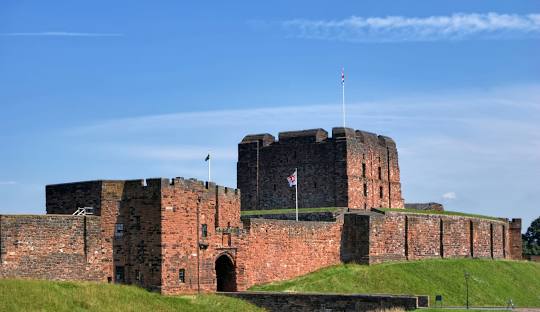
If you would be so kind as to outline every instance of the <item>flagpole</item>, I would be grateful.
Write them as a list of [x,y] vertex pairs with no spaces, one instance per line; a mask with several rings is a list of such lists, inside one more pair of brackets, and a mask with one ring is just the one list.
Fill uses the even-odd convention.
[[211,159],[210,152],[207,154],[209,155],[208,162],[208,182],[211,182]]
[[343,126],[345,129],[346,125],[346,119],[345,114],[346,116],[345,107],[345,87],[344,68],[342,68],[342,110]]
[[295,169],[296,177],[295,190],[296,208],[296,221],[299,221],[298,214],[298,172],[296,167]]

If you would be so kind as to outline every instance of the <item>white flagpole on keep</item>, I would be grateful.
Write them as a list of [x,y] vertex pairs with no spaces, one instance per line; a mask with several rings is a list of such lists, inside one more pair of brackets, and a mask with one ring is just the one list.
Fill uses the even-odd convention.
[[342,112],[343,126],[345,129],[346,125],[346,121],[345,100],[345,83],[344,68],[342,68]]
[[295,169],[295,188],[296,206],[296,221],[299,221],[298,214],[298,172],[296,167]]

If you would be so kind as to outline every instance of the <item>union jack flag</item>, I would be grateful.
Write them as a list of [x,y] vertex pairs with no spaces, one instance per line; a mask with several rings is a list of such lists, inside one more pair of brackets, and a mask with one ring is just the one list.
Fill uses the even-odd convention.
[[288,177],[287,178],[288,184],[289,182],[289,187],[295,186],[297,183],[297,172],[295,169],[295,172],[291,175]]

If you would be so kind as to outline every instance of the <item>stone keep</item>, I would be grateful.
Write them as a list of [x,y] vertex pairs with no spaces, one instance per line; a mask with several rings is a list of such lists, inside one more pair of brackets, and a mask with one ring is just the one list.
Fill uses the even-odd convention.
[[347,207],[352,209],[391,208],[403,208],[404,204],[401,194],[400,176],[396,144],[391,138],[349,128],[338,127],[332,129],[332,137],[323,129],[283,132],[279,133],[279,141],[269,133],[245,136],[238,146],[237,187],[242,190],[241,203],[242,210],[251,210],[289,208],[295,208],[295,197],[294,188],[289,188],[286,179],[298,167],[299,207]]

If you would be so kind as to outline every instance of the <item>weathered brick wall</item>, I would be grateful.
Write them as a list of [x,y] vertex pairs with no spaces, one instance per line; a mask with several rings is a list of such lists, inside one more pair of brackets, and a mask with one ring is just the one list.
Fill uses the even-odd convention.
[[224,228],[227,227],[239,227],[241,222],[240,219],[240,190],[221,186],[216,186],[216,203],[217,207],[216,218],[215,226]]
[[[327,207],[331,206],[367,209],[374,207],[382,207],[403,208],[402,202],[397,150],[394,142],[389,138],[347,128],[334,128],[330,139],[326,130],[320,129],[286,132],[279,133],[279,141],[269,134],[247,135],[238,146],[237,186],[242,190],[242,210],[285,208],[295,207],[294,188],[288,188],[286,178],[298,168],[299,207]],[[367,192],[364,194],[364,184]]]
[[[161,291],[166,294],[193,293],[199,289],[206,292],[215,291],[217,286],[216,261],[220,256],[225,255],[231,259],[236,268],[237,281],[242,283],[242,266],[236,263],[239,236],[242,232],[240,221],[240,195],[238,190],[217,186],[213,183],[204,183],[200,181],[177,178],[172,181],[163,180],[161,191],[161,234],[162,246],[161,250],[162,260],[162,286]],[[179,281],[179,273],[181,269],[185,269],[185,282]],[[205,224],[207,236],[203,235],[202,228]],[[199,248],[199,243],[203,244],[203,248]]]
[[386,261],[401,260],[406,260],[406,240],[405,229],[406,231],[405,215],[396,214],[387,216],[377,215],[371,217],[370,228],[370,237],[369,242],[370,246],[369,259],[369,263],[378,263]]
[[[111,200],[111,218],[108,222],[108,227],[114,222],[122,228],[119,232],[113,228],[112,238],[113,242],[113,254],[115,277],[114,282],[134,284],[151,289],[157,289],[161,284],[161,234],[160,226],[161,220],[160,207],[161,179],[149,179],[125,181],[123,184],[121,202],[117,205]],[[118,274],[118,269],[122,269],[124,273],[123,280]],[[117,195],[115,191],[111,191],[111,195]],[[116,220],[113,216],[117,213]]]
[[103,255],[99,238],[100,232],[100,217],[92,216],[83,217],[78,216],[39,215],[0,215],[0,278],[22,278],[60,280],[84,280],[107,281],[107,276],[104,270]]
[[499,224],[492,224],[493,229],[492,232],[493,255],[491,255],[495,258],[506,258],[506,250],[505,241],[504,237],[505,225]]
[[408,259],[413,260],[439,257],[441,256],[440,251],[440,233],[440,218],[433,216],[421,216],[407,215],[407,241]]
[[[115,244],[120,243],[115,240],[115,225],[124,222],[118,220],[121,212],[120,209],[121,202],[124,192],[124,181],[102,181],[101,200],[101,207],[99,212],[101,217],[101,235],[100,235],[103,257],[104,269],[108,277],[110,277],[112,281],[116,281],[115,271],[115,258],[118,259],[118,246],[115,253]],[[120,265],[117,261],[116,265]]]
[[101,207],[102,185],[102,181],[88,181],[86,182],[66,183],[62,184],[48,185],[46,187],[46,208],[47,214],[71,214],[81,207],[94,207],[94,215],[100,215]]
[[465,257],[486,258],[512,258],[512,255],[508,252],[509,248],[508,238],[510,234],[508,230],[508,223],[502,220],[492,220],[460,216],[427,215],[391,212],[384,215],[370,215],[370,236],[369,240],[370,252],[369,263],[376,263],[385,261],[407,259],[411,260],[442,257],[447,258]]
[[[373,208],[403,208],[403,200],[401,197],[401,190],[397,149],[394,141],[390,138],[363,131],[350,129],[334,128],[333,137],[343,136],[347,138],[348,153],[347,158],[348,190],[348,207],[368,209]],[[365,196],[364,189],[364,184],[367,188],[367,196]]]
[[472,220],[473,234],[473,257],[478,258],[487,258],[491,257],[491,239],[490,222],[485,220]]
[[314,222],[278,220],[251,219],[246,243],[239,252],[240,259],[245,265],[245,271],[247,283],[247,287],[256,284],[288,279],[314,271],[320,268],[340,263],[341,259],[341,249],[342,221],[332,222]]
[[510,257],[513,259],[518,260],[522,259],[522,249],[521,226],[522,220],[519,218],[513,218],[509,223],[509,232],[508,236],[509,244]]
[[443,224],[443,256],[447,258],[471,257],[470,240],[470,220],[465,218],[457,217],[449,217],[451,216],[442,218]]
[[370,244],[369,240],[370,222],[370,217],[369,213],[346,213],[343,217],[343,226],[341,238],[341,248],[340,252],[341,261],[347,263],[351,262],[358,263],[369,263],[370,257]]
[[[246,136],[239,145],[237,180],[238,186],[242,191],[242,210],[284,208],[295,208],[295,189],[289,187],[286,179],[298,167],[299,193],[299,207],[310,207],[347,206],[346,197],[346,179],[339,179],[346,176],[345,158],[346,150],[345,142],[338,142],[327,138],[327,132],[322,129],[316,129],[294,132],[282,132],[279,136],[279,141],[273,143],[273,137],[266,135]],[[264,136],[267,140],[263,141]]]
[[224,295],[241,299],[246,300],[271,312],[291,311],[298,312],[325,311],[341,311],[345,312],[368,311],[378,311],[395,309],[410,310],[414,310],[425,305],[419,304],[427,301],[428,296],[386,295],[375,295],[341,294],[306,293],[300,294],[263,292],[242,292],[240,293],[225,293]]

